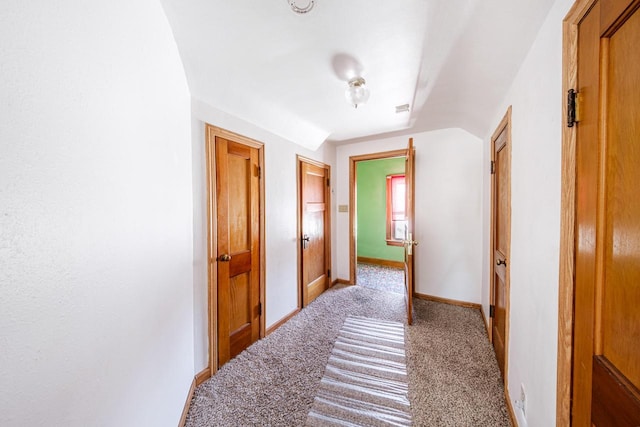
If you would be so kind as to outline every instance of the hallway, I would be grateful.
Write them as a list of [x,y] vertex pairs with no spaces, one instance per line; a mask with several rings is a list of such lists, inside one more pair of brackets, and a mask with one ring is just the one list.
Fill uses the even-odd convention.
[[[507,110],[512,110],[509,288],[506,399],[512,418],[521,426],[552,426],[558,422],[557,410],[568,414],[567,388],[561,384],[572,343],[562,332],[571,324],[562,293],[569,289],[572,241],[568,241],[569,199],[565,105],[570,82],[565,82],[567,51],[575,44],[562,41],[568,11],[583,8],[573,0],[440,2],[434,1],[386,2],[375,7],[362,0],[344,3],[318,1],[314,11],[301,17],[285,2],[166,1],[114,2],[5,2],[0,13],[0,94],[0,251],[0,326],[3,350],[0,360],[0,426],[177,426],[186,414],[193,390],[215,371],[218,303],[212,290],[217,267],[209,231],[218,227],[206,218],[215,206],[207,187],[213,176],[207,166],[206,127],[210,125],[264,145],[264,167],[246,169],[246,176],[259,177],[264,203],[261,213],[263,280],[261,331],[277,330],[239,359],[248,365],[237,372],[224,369],[198,391],[196,401],[216,399],[211,413],[193,412],[190,425],[200,425],[216,413],[249,423],[268,415],[299,421],[314,399],[313,381],[320,379],[336,329],[348,311],[394,319],[393,294],[339,286],[327,293],[336,306],[307,326],[314,311],[306,310],[286,324],[300,308],[299,258],[298,157],[329,166],[331,237],[327,274],[333,283],[353,283],[358,253],[351,249],[357,194],[351,194],[351,159],[378,153],[405,153],[410,138],[416,149],[415,295],[480,306],[481,312],[416,300],[416,324],[407,335],[426,328],[424,348],[406,338],[409,367],[439,393],[429,396],[410,383],[416,423],[430,414],[442,421],[469,413],[492,426],[491,415],[504,413],[482,399],[503,403],[501,383],[478,359],[493,360],[481,317],[489,322],[496,306],[492,292],[491,215],[491,136]],[[346,68],[361,74],[372,94],[367,105],[356,108],[345,100],[351,75]],[[271,342],[281,346],[259,362],[253,352]],[[522,387],[526,390],[526,411],[518,408]],[[253,405],[256,411],[245,416],[238,408]],[[388,33],[375,38],[361,36],[377,30]],[[461,369],[480,378],[470,384]],[[292,356],[291,365],[283,365],[283,352]],[[244,402],[230,401],[244,392]],[[266,373],[264,380],[246,374]]]
[[[186,425],[190,427],[215,425],[234,426],[268,425],[287,426],[303,426],[314,399],[336,336],[346,317],[352,315],[403,322],[404,316],[403,297],[399,294],[372,290],[358,286],[338,285],[326,292],[301,312],[265,339],[259,341],[224,366],[215,376],[198,387],[191,405]],[[414,325],[405,329],[409,396],[414,425],[499,426],[509,425],[498,368],[478,310],[415,299]]]

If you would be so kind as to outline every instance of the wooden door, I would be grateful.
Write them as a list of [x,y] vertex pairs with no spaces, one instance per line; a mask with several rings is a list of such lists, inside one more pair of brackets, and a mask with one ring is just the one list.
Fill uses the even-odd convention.
[[405,302],[407,314],[407,322],[410,326],[413,321],[413,305],[412,300],[414,293],[414,263],[415,247],[418,243],[415,239],[415,151],[413,143],[413,138],[410,138],[406,152],[405,180],[406,192],[406,216],[407,224],[404,245],[405,250],[404,259],[405,281]]
[[578,26],[578,88],[580,107],[576,146],[576,188],[574,345],[572,387],[572,426],[640,426],[640,196],[640,11],[640,1],[620,0],[601,0],[596,2]]
[[299,158],[300,184],[300,202],[301,222],[300,233],[301,267],[302,307],[306,306],[329,288],[330,282],[330,216],[329,167],[306,159]]
[[490,310],[491,326],[491,338],[500,370],[506,380],[507,347],[509,292],[509,275],[508,260],[510,253],[510,109],[492,137],[492,277],[492,301]]
[[260,300],[260,221],[259,201],[260,195],[258,149],[220,137],[215,137],[216,166],[217,244],[217,285],[218,367],[241,352],[259,338],[261,309]]

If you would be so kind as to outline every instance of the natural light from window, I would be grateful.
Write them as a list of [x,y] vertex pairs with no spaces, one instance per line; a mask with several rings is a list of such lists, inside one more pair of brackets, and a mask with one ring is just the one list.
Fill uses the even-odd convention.
[[387,176],[387,234],[386,238],[388,244],[397,244],[403,241],[405,236],[406,222],[406,195],[405,174],[400,175],[391,175]]

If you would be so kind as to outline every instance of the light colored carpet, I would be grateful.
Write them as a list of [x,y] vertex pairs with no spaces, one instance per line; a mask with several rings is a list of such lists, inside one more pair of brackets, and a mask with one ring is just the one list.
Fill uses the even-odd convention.
[[408,386],[405,360],[404,325],[398,322],[383,321],[363,317],[349,316],[342,327],[336,340],[317,394],[307,420],[307,426],[315,427],[332,426],[411,426],[411,416],[408,398]]
[[[196,388],[187,420],[187,426],[303,426],[312,406],[338,333],[348,315],[401,322],[405,319],[402,295],[372,290],[357,286],[334,286],[296,316],[265,339],[259,341],[228,363],[212,378]],[[405,337],[410,403],[414,426],[509,426],[503,395],[502,380],[478,310],[414,299],[414,325],[406,328]]]
[[364,263],[358,263],[356,270],[356,284],[367,288],[396,293],[400,294],[404,294],[404,270],[402,269]]

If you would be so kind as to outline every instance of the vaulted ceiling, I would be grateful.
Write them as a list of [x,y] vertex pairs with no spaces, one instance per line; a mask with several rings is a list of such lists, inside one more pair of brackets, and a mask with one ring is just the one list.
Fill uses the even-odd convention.
[[[294,14],[287,0],[161,0],[173,30],[184,65],[192,97],[301,145],[314,149],[327,140],[338,143],[364,139],[373,135],[414,132],[456,127],[482,137],[493,124],[491,120],[554,0],[315,0],[315,7],[307,14]],[[371,94],[369,101],[355,110],[344,97],[348,79],[357,75],[365,78]],[[411,111],[396,114],[395,106],[409,103]],[[304,8],[310,0],[297,0],[296,4]]]

